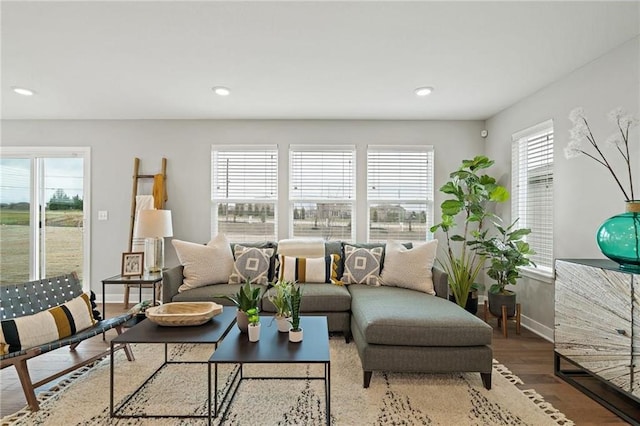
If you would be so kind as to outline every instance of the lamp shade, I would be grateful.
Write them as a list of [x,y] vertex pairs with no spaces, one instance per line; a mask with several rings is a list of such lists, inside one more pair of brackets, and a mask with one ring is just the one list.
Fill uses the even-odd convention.
[[136,233],[135,237],[144,238],[153,238],[172,237],[173,235],[171,210],[139,210]]

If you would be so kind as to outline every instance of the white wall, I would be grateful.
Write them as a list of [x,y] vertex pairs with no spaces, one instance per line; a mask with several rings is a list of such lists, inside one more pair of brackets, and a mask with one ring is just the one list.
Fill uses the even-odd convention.
[[[486,155],[496,160],[495,172],[502,177],[502,183],[510,187],[511,134],[549,119],[553,119],[555,136],[554,159],[554,258],[603,258],[596,244],[595,235],[599,226],[606,218],[624,211],[624,197],[606,169],[586,157],[566,160],[563,151],[569,140],[569,131],[571,124],[567,116],[574,107],[582,106],[585,110],[596,140],[602,143],[617,128],[607,120],[606,113],[620,105],[637,117],[640,112],[640,38],[636,37],[601,57],[492,117],[486,123],[489,134],[486,146]],[[549,337],[554,324],[554,285],[531,279],[524,279],[515,289],[518,293],[518,300],[523,306],[523,313],[530,325]],[[640,139],[637,128],[632,135],[633,150],[631,154],[635,174],[634,181],[636,198],[640,198]],[[613,149],[607,148],[605,153],[613,158],[617,158]],[[502,213],[506,219],[511,215],[507,206]]]
[[[484,152],[485,141],[479,135],[485,124],[480,121],[283,121],[230,120],[226,121],[202,120],[126,120],[120,121],[98,120],[3,120],[2,125],[2,145],[7,146],[88,146],[92,147],[91,206],[90,222],[91,242],[91,287],[97,294],[101,294],[101,280],[119,273],[122,252],[127,250],[133,165],[133,157],[141,158],[141,174],[159,173],[162,156],[167,157],[167,183],[168,201],[165,208],[172,210],[175,239],[206,243],[210,236],[210,153],[212,144],[279,144],[282,154],[289,144],[354,144],[363,154],[367,144],[420,144],[433,145],[435,152],[435,214],[439,218],[439,206],[443,199],[437,190],[462,160]],[[178,264],[172,244],[166,243],[166,263],[170,266]],[[121,300],[121,289],[117,286],[108,286],[107,300]],[[109,221],[97,221],[98,210],[109,210]],[[283,238],[287,228],[280,221],[279,238]],[[366,227],[359,226],[358,236],[360,240]],[[365,175],[361,169],[357,174],[361,180]]]

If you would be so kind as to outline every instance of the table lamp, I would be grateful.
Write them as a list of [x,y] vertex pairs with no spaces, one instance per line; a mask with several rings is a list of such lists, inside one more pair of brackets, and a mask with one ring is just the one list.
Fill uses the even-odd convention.
[[164,267],[164,238],[173,236],[171,210],[153,210],[139,210],[138,223],[136,237],[145,238],[145,269],[150,273],[161,272]]

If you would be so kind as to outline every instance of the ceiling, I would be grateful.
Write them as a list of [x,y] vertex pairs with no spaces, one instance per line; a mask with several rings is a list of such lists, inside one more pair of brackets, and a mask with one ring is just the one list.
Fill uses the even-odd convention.
[[[1,65],[2,117],[6,119],[460,119],[483,120],[600,56],[640,33],[640,2],[480,2],[363,2],[243,2],[145,1],[111,2],[85,1],[57,2],[1,1]],[[413,92],[418,86],[434,86],[432,95],[420,99]],[[38,93],[28,98],[14,93],[11,86],[27,87]],[[217,97],[210,88],[220,85],[231,89],[231,96]]]

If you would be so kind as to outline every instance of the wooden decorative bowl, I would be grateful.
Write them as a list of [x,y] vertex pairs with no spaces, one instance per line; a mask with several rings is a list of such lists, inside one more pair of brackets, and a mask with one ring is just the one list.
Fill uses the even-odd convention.
[[192,326],[204,324],[213,317],[223,312],[223,306],[213,302],[172,302],[158,306],[147,308],[146,313],[147,318],[158,325],[165,326]]

